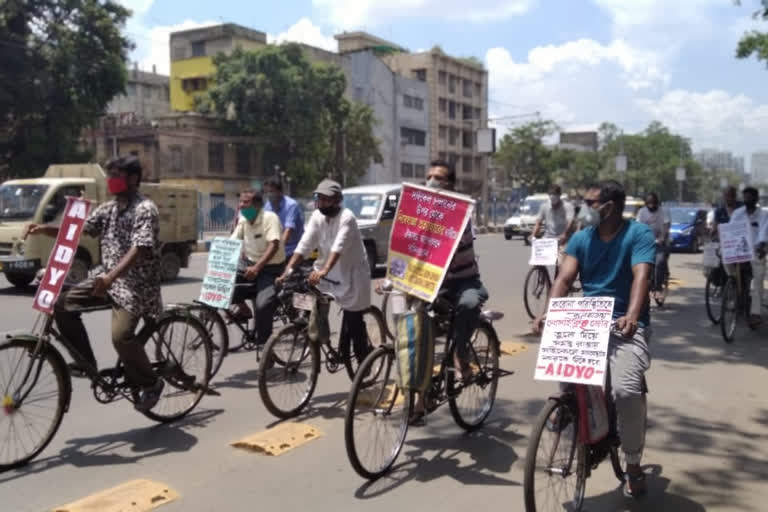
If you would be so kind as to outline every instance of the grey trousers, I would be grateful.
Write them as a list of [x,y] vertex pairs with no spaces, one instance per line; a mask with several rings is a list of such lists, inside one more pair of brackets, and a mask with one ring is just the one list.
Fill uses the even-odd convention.
[[646,397],[643,391],[643,376],[650,367],[651,359],[648,347],[652,335],[651,327],[639,328],[631,340],[611,335],[609,343],[608,360],[610,372],[612,394],[616,407],[618,428],[624,454],[628,464],[640,464],[645,442],[647,411]]

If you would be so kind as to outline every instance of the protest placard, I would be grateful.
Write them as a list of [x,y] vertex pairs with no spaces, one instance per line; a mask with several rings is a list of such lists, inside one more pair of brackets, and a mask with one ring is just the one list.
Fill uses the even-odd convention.
[[88,216],[91,205],[90,201],[81,198],[67,197],[67,203],[55,244],[49,258],[43,278],[39,284],[33,304],[33,308],[43,313],[50,315],[61,291],[64,282],[73,262],[85,222]]
[[211,242],[207,269],[203,279],[199,301],[216,308],[223,309],[229,307],[234,289],[237,269],[242,247],[242,241],[218,237]]
[[607,361],[607,356],[614,301],[613,297],[584,297],[580,298],[562,298],[550,299],[547,317],[539,349],[534,378],[538,380],[548,380],[600,386],[604,386]]
[[724,264],[733,264],[747,262],[753,260],[753,248],[751,242],[749,223],[746,220],[742,222],[731,222],[718,225],[721,253],[721,257]]
[[439,290],[450,262],[471,217],[474,201],[467,197],[457,194],[404,183],[390,238],[387,268],[387,278],[391,280],[395,288],[429,302],[433,301]]
[[553,266],[557,264],[558,250],[558,239],[532,239],[531,256],[529,264],[533,266]]

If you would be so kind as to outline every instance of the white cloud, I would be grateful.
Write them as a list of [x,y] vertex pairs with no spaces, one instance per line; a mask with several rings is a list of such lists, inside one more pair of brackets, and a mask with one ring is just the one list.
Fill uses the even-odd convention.
[[378,0],[313,0],[313,5],[322,12],[331,23],[342,28],[357,28],[380,25],[398,19],[420,17],[467,21],[475,23],[504,20],[527,13],[534,0],[474,0],[469,6],[465,0],[390,0],[386,2]]
[[268,41],[271,43],[280,43],[288,41],[294,42],[298,42],[324,49],[328,51],[336,52],[338,47],[337,42],[332,35],[324,35],[319,26],[313,24],[309,18],[304,17],[286,30],[276,36],[268,35]]

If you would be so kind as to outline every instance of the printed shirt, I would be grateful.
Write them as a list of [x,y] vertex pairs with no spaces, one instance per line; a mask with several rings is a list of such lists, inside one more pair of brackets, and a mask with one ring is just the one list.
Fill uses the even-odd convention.
[[293,253],[304,232],[304,218],[301,205],[293,199],[284,195],[281,201],[277,208],[275,209],[269,200],[264,206],[265,211],[273,212],[277,214],[284,230],[287,229],[292,229],[292,234],[285,244],[285,251],[286,257],[290,257]]
[[83,232],[89,235],[100,239],[101,265],[90,271],[92,277],[111,271],[129,251],[134,246],[148,249],[146,257],[140,259],[121,276],[116,279],[107,292],[111,300],[120,307],[139,317],[158,317],[162,311],[162,302],[160,288],[161,275],[159,229],[159,212],[155,203],[138,194],[129,205],[122,210],[115,199],[99,206],[91,213],[84,226]]
[[278,216],[274,213],[261,209],[259,213],[253,222],[249,222],[241,216],[237,225],[230,238],[235,239],[243,240],[244,244],[244,251],[246,258],[255,263],[259,261],[266,251],[269,242],[278,241],[278,249],[267,264],[282,264],[285,260],[285,251],[281,239],[282,230]]

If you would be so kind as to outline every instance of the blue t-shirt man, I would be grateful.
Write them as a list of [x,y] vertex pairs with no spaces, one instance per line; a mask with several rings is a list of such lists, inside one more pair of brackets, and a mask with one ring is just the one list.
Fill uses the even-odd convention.
[[[573,235],[566,247],[566,254],[578,259],[580,277],[584,296],[615,297],[613,319],[626,315],[629,306],[633,277],[632,266],[645,263],[654,265],[656,248],[655,238],[652,230],[647,225],[628,219],[613,239],[607,242],[602,241],[595,227],[586,228]],[[651,321],[647,303],[637,323],[642,327],[647,327]]]
[[276,213],[280,219],[283,229],[292,229],[291,237],[286,241],[285,248],[286,257],[288,260],[294,252],[304,232],[304,217],[301,205],[293,199],[287,196],[283,195],[277,207],[272,204],[271,200],[267,201],[264,206],[264,210]]

